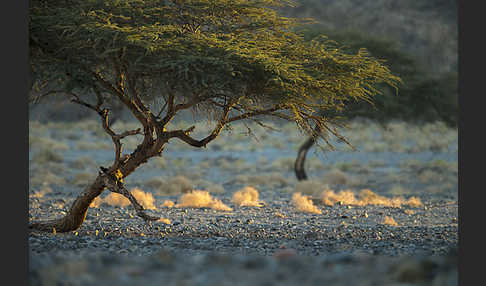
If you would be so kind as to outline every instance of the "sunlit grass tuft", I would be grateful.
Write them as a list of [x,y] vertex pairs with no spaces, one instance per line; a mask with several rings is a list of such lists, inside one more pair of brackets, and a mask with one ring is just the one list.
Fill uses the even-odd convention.
[[302,194],[298,192],[293,194],[292,198],[292,202],[297,211],[301,212],[317,214],[321,214],[322,212],[319,208],[314,205],[311,198]]
[[392,218],[394,217],[389,216],[385,216],[382,223],[387,225],[394,226],[398,226],[398,223]]
[[415,197],[411,197],[407,200],[401,197],[396,197],[388,198],[377,194],[368,189],[362,189],[357,197],[355,193],[349,190],[342,190],[336,193],[334,190],[325,190],[321,193],[320,198],[324,205],[332,206],[338,203],[346,205],[355,205],[359,206],[370,205],[379,205],[393,207],[398,208],[404,205],[408,205],[412,207],[418,207],[422,205],[420,198]]
[[259,199],[259,195],[258,190],[252,187],[247,186],[237,191],[233,194],[232,201],[235,204],[239,206],[247,206],[259,207],[263,206]]
[[[125,207],[131,204],[129,200],[121,194],[115,193],[111,193],[106,196],[107,197],[101,198],[99,196],[91,203],[90,207],[98,207],[102,204],[105,203],[112,206]],[[130,191],[137,201],[146,209],[150,209],[154,210],[156,209],[155,204],[155,200],[152,194],[145,192],[138,188],[134,188]]]
[[212,197],[207,191],[199,190],[193,190],[189,193],[184,194],[178,199],[179,203],[174,206],[177,208],[182,208],[186,207],[195,208],[210,208],[215,210],[226,211],[232,211],[232,208],[226,205],[220,200]]

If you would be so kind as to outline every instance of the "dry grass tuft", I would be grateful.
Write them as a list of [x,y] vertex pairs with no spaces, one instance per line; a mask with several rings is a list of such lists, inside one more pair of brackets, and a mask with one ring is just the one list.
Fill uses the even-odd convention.
[[258,190],[252,187],[248,186],[247,186],[242,189],[235,192],[232,198],[232,202],[237,205],[240,206],[247,206],[260,207],[263,205],[262,204],[259,200],[259,195]]
[[157,220],[157,222],[162,222],[162,223],[170,225],[171,223],[170,219],[166,218],[159,218],[161,219]]
[[39,198],[39,199],[44,197],[44,195],[45,195],[52,192],[52,190],[49,186],[45,185],[38,190],[39,191],[34,191],[34,192],[29,194],[29,197],[35,198]]
[[383,222],[381,223],[388,225],[394,226],[398,226],[398,224],[393,218],[389,216],[385,216]]
[[226,211],[232,211],[232,209],[226,205],[220,200],[212,197],[207,191],[199,190],[193,190],[189,193],[184,194],[180,197],[179,202],[181,202],[174,206],[178,208],[184,207],[203,208],[209,208],[217,210]]
[[159,206],[164,207],[166,207],[170,209],[170,208],[174,207],[175,203],[172,201],[168,200],[164,200],[164,202]]
[[[112,206],[116,206],[123,207],[127,206],[131,204],[129,200],[122,195],[117,193],[111,193],[103,199],[99,197],[95,198],[95,200],[91,203],[90,207],[98,207],[102,204],[105,203]],[[147,193],[138,188],[134,188],[130,191],[137,201],[146,209],[150,209],[155,210],[156,208],[154,204],[155,200],[151,193]]]
[[412,207],[417,207],[423,205],[420,199],[416,197],[412,197],[407,200],[401,197],[396,197],[388,198],[377,194],[368,189],[364,189],[360,192],[358,198],[351,190],[340,191],[336,193],[332,190],[326,190],[322,192],[320,197],[322,201],[325,205],[332,206],[337,203],[340,203],[346,205],[355,205],[359,206],[370,205],[380,205],[398,208],[404,205],[408,205]]
[[292,202],[298,211],[303,212],[309,213],[320,214],[323,212],[315,206],[314,205],[311,198],[302,194],[298,192],[293,194],[292,198]]

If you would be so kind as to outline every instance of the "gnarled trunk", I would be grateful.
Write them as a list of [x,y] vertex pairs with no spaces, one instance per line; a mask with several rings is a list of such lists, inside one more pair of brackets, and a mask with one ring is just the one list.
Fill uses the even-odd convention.
[[151,157],[156,155],[150,151],[152,145],[142,147],[141,144],[122,164],[119,170],[115,170],[113,165],[109,168],[101,168],[104,172],[100,172],[94,181],[76,198],[67,214],[62,218],[45,221],[34,222],[29,224],[29,228],[42,231],[53,232],[67,232],[75,230],[79,228],[85,220],[88,209],[93,200],[103,192],[107,187],[110,191],[119,193],[129,199],[136,211],[138,215],[146,221],[152,221],[159,218],[150,216],[144,213],[144,209],[124,186],[121,180],[114,175],[117,171],[121,172],[124,178],[133,172],[137,168],[144,163]]
[[69,211],[64,217],[47,221],[42,221],[31,223],[28,228],[44,231],[53,232],[67,232],[75,230],[79,228],[85,220],[88,209],[93,200],[103,192],[106,188],[103,182],[102,174],[99,174],[95,180],[75,199]]

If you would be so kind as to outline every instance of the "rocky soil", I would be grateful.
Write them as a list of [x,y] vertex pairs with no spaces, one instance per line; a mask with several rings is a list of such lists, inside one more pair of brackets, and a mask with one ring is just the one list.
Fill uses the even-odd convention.
[[[322,160],[309,153],[309,174],[312,179],[304,184],[296,181],[292,172],[292,157],[302,138],[296,133],[288,133],[286,138],[271,134],[264,138],[265,148],[243,142],[235,130],[233,142],[228,138],[205,151],[186,150],[176,144],[167,153],[167,160],[150,162],[125,180],[128,189],[139,188],[152,196],[153,208],[147,210],[148,214],[160,216],[163,220],[147,224],[135,215],[133,208],[107,200],[108,190],[102,195],[103,201],[89,210],[85,222],[79,230],[67,233],[29,232],[29,282],[33,285],[327,285],[457,285],[458,206],[457,199],[457,134],[440,126],[425,127],[412,138],[413,128],[397,124],[384,129],[367,124],[369,140],[355,141],[362,151],[358,154],[346,151],[331,152]],[[81,125],[31,123],[29,156],[30,162],[29,220],[40,220],[62,216],[99,166],[109,161],[112,154],[108,140],[95,132],[86,132]],[[319,191],[326,188],[352,191],[358,195],[360,189],[371,189],[377,198],[417,198],[420,203],[393,205],[361,203],[357,204],[345,200],[328,205],[319,196]],[[208,190],[212,197],[228,207],[225,211],[208,207],[181,207],[182,196],[188,192],[187,188]],[[246,186],[253,186],[259,193],[259,206],[240,206],[233,200],[235,192]],[[293,195],[297,192],[306,194],[318,212],[312,213],[297,208]],[[403,137],[394,152],[386,145],[371,144],[377,136],[389,141]],[[431,135],[435,129],[440,129],[440,136]],[[103,147],[100,142],[107,142],[108,148]]]

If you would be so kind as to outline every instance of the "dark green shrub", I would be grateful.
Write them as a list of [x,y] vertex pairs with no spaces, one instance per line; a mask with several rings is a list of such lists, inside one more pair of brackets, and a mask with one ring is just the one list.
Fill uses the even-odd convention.
[[357,102],[348,106],[344,114],[346,118],[365,117],[381,121],[386,121],[392,119],[398,119],[415,122],[441,120],[445,122],[450,126],[456,126],[458,106],[457,102],[458,82],[457,72],[450,72],[437,75],[427,72],[427,68],[420,65],[416,59],[411,55],[401,51],[393,41],[351,31],[345,32],[327,30],[317,25],[303,33],[308,41],[319,34],[324,34],[341,46],[349,53],[357,53],[360,48],[366,48],[372,56],[385,61],[385,65],[389,67],[392,73],[400,76],[403,82],[399,87],[398,94],[392,89],[385,86],[381,87],[382,93],[373,98],[374,106],[364,102]]

